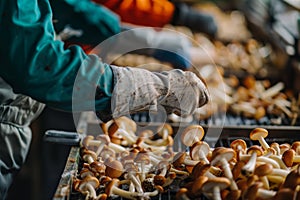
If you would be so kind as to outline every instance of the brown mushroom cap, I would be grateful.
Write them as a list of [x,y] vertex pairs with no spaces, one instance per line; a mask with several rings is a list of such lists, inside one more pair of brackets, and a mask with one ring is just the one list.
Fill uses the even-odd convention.
[[87,148],[89,145],[90,141],[94,139],[94,136],[90,135],[88,135],[84,137],[82,141],[82,146]]
[[238,200],[241,196],[242,191],[240,190],[230,190],[232,191],[228,191],[230,192],[226,195],[225,200]]
[[260,165],[255,168],[254,173],[255,174],[258,176],[265,176],[271,174],[273,170],[273,166],[271,164],[267,163]]
[[229,148],[225,148],[223,149],[219,149],[217,152],[213,153],[212,158],[211,165],[220,165],[221,163],[220,161],[223,159],[227,160],[228,161],[229,161],[235,157],[235,153],[233,149]]
[[296,191],[293,190],[289,188],[283,188],[279,190],[274,197],[274,200],[281,200],[296,199],[294,198],[296,195]]
[[263,137],[264,138],[268,136],[268,131],[266,129],[262,128],[255,128],[250,134],[250,139],[253,140],[259,140],[260,137]]
[[181,197],[187,194],[188,193],[188,189],[186,188],[180,188],[176,194],[175,199],[178,200],[187,199],[183,197]]
[[251,154],[255,152],[256,152],[256,153],[258,157],[262,155],[263,155],[263,151],[261,147],[257,145],[253,145],[247,149],[247,154]]
[[80,171],[79,175],[80,173],[80,176],[82,179],[88,176],[94,176],[94,172],[93,172],[88,168],[84,168]]
[[203,141],[200,141],[195,143],[191,146],[190,151],[190,157],[194,160],[200,160],[200,156],[199,154],[200,150],[205,156],[210,152],[210,148],[208,144],[207,143]]
[[95,152],[88,150],[87,151],[86,150],[82,156],[83,160],[86,161],[88,160],[88,157],[92,157],[92,158],[94,161],[97,160],[97,156]]
[[296,152],[297,155],[300,154],[300,141],[296,141],[292,143],[291,148],[292,149]]
[[99,183],[99,182],[97,178],[92,176],[88,176],[84,178],[81,182],[78,188],[79,188],[80,191],[84,191],[86,187],[87,184],[93,185],[91,186],[96,189],[97,187],[98,189]]
[[106,164],[106,168],[105,173],[106,175],[112,178],[117,178],[121,176],[124,170],[123,166],[121,162],[116,160],[114,160]]
[[219,187],[221,191],[222,190],[228,187],[231,183],[229,179],[224,177],[218,177],[214,178],[211,178],[206,181],[203,185],[202,187],[202,191],[206,193],[206,192],[210,192],[212,191],[214,187]]
[[182,165],[184,162],[186,155],[186,153],[184,152],[178,152],[174,157],[172,162],[175,168],[179,168],[183,166]]
[[245,191],[244,195],[244,199],[251,200],[256,200],[256,197],[259,189],[261,185],[262,184],[257,183],[253,183],[255,184],[250,185],[246,191]]
[[246,151],[247,147],[247,145],[245,141],[241,139],[237,139],[233,141],[232,141],[230,145],[231,148],[237,152],[238,151]]
[[237,162],[232,169],[232,171],[233,179],[235,180],[240,176],[242,169],[246,163],[244,162],[246,161],[241,161],[241,160]]
[[184,129],[183,133],[182,131],[181,139],[182,143],[187,146],[191,146],[196,142],[202,140],[202,139],[204,136],[204,129],[199,125],[191,125]]
[[136,125],[135,121],[134,121],[131,119],[125,116],[121,116],[123,117],[120,117],[114,120],[118,127],[128,131],[134,132],[135,133],[137,129],[137,125]]
[[191,174],[192,179],[196,179],[201,176],[205,176],[203,175],[210,169],[211,165],[209,164],[207,164],[203,161],[199,161],[193,168]]
[[153,181],[155,185],[160,185],[161,186],[165,184],[166,180],[166,178],[164,176],[160,175],[155,175]]
[[204,176],[199,176],[198,178],[194,180],[191,188],[191,195],[196,197],[201,195],[202,191],[203,184],[208,180],[208,177]]
[[105,167],[104,163],[96,161],[92,162],[89,166],[89,167],[92,172],[94,172],[94,174],[104,175],[105,173],[106,165]]
[[295,156],[295,151],[292,149],[288,149],[290,150],[287,150],[283,153],[282,158],[283,161],[287,167],[291,167],[293,165],[293,161]]

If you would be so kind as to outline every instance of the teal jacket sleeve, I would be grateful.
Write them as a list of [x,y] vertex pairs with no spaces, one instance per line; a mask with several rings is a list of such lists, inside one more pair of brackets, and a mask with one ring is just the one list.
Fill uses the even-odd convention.
[[111,95],[113,87],[113,75],[110,66],[101,62],[98,56],[92,55],[86,55],[80,47],[76,46],[66,49],[63,48],[63,42],[54,40],[54,30],[52,22],[52,12],[48,0],[0,0],[0,76],[8,82],[13,88],[15,92],[24,94],[30,96],[39,101],[56,108],[71,111],[74,107],[78,110],[89,110],[92,108],[99,110],[108,110],[110,103]]
[[50,4],[52,8],[53,14],[55,32],[59,33],[67,26],[68,26],[74,29],[82,31],[82,35],[79,37],[74,36],[68,39],[68,42],[85,44],[92,45],[96,46],[102,41],[120,32],[120,20],[118,16],[109,10],[102,6],[95,3],[90,0],[50,0]]

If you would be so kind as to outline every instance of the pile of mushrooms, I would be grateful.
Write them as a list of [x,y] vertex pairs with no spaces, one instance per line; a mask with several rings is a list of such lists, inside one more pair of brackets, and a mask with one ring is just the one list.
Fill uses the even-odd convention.
[[[138,133],[135,122],[128,118],[122,116],[121,118],[101,124],[104,134],[97,137],[87,136],[83,139],[80,150],[82,166],[73,181],[73,190],[81,193],[87,199],[103,199],[117,197],[122,197],[126,199],[150,199],[171,190],[177,192],[176,199],[196,199],[205,196],[209,199],[217,200],[222,199],[272,199],[279,200],[288,195],[296,198],[300,189],[300,170],[299,166],[300,160],[300,141],[292,144],[280,144],[276,143],[268,144],[265,140],[269,132],[263,128],[256,128],[251,132],[249,137],[256,144],[248,147],[245,141],[241,139],[234,140],[229,147],[220,147],[212,148],[203,140],[205,133],[204,129],[199,125],[191,125],[185,128],[180,134],[180,142],[186,147],[184,151],[173,151],[173,129],[168,123],[159,127],[155,134],[152,130],[144,130]],[[177,180],[175,185],[172,183]]]

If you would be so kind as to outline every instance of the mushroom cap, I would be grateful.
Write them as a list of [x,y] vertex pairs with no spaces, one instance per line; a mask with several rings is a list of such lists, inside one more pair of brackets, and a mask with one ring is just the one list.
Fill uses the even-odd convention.
[[114,160],[106,164],[106,168],[105,173],[106,175],[112,178],[117,178],[121,176],[124,170],[123,166],[121,162],[117,160]]
[[106,193],[108,197],[112,195],[113,189],[113,187],[117,187],[119,182],[119,180],[114,178],[106,185],[105,189],[105,193]]
[[226,196],[225,200],[237,200],[241,197],[242,191],[240,190],[233,190],[229,191],[229,192]]
[[135,121],[134,121],[131,119],[125,116],[122,116],[114,120],[118,127],[128,131],[134,132],[135,133],[137,129],[137,125],[136,125]]
[[94,139],[94,136],[90,135],[88,135],[84,137],[82,141],[82,146],[84,147],[88,147],[90,142],[90,141]]
[[96,189],[97,188],[99,187],[99,182],[97,178],[92,176],[88,176],[84,178],[81,182],[79,186],[79,190],[82,191],[84,191],[87,184],[93,185],[91,186]]
[[222,164],[220,163],[221,159],[225,159],[225,160],[229,161],[235,157],[235,151],[233,149],[229,148],[225,148],[223,149],[219,149],[217,152],[213,153],[212,158],[211,165],[218,165]]
[[211,167],[211,165],[209,164],[207,164],[203,161],[199,161],[193,168],[191,173],[191,177],[194,179],[197,179],[197,177],[204,176],[204,175]]
[[242,139],[237,139],[233,141],[232,141],[230,145],[231,148],[236,151],[246,151],[247,147],[247,146],[246,142]]
[[255,152],[256,152],[257,156],[259,156],[263,155],[263,151],[261,147],[257,145],[253,145],[247,149],[247,154],[251,154]]
[[265,138],[266,137],[268,136],[268,131],[266,129],[262,128],[255,128],[250,134],[250,139],[253,140],[257,140],[261,137]]
[[178,152],[173,158],[172,164],[173,162],[174,167],[181,167],[181,166],[184,162],[186,155],[186,153],[184,152]]
[[200,160],[199,153],[201,151],[203,152],[205,156],[210,152],[210,148],[208,144],[207,143],[203,141],[199,141],[199,142],[194,143],[190,149],[190,157],[194,160]]
[[244,199],[251,200],[256,200],[256,196],[261,184],[257,183],[253,183],[255,184],[250,185],[246,191],[245,191],[244,195]]
[[80,172],[80,176],[82,179],[88,176],[94,176],[94,172],[93,172],[88,168],[83,168]]
[[164,185],[165,181],[166,183],[166,178],[164,176],[160,175],[156,175],[155,174],[154,179],[153,181],[155,185],[162,185],[160,186]]
[[231,183],[229,179],[224,177],[218,177],[214,178],[211,178],[206,181],[203,185],[202,187],[202,191],[206,193],[206,192],[210,192],[212,191],[214,187],[219,187],[221,191],[222,190],[228,187]]
[[255,174],[259,176],[264,176],[272,174],[273,168],[273,166],[271,164],[267,163],[260,165],[255,168],[254,173]]
[[282,187],[285,188],[290,188],[294,190],[296,189],[296,188],[300,183],[300,173],[299,169],[300,165],[298,165],[297,169],[290,172],[286,177]]
[[234,180],[238,178],[240,176],[242,169],[246,163],[244,161],[240,160],[234,165],[233,169],[232,167],[232,172],[233,178]]
[[284,143],[279,145],[280,151],[281,155],[282,154],[287,150],[291,148],[291,145],[287,143]]
[[103,135],[99,135],[95,138],[105,144],[109,144],[110,142],[110,137],[107,135],[105,135],[101,134]]
[[83,160],[86,161],[88,160],[86,159],[90,156],[91,156],[93,160],[97,160],[97,156],[95,152],[88,150],[87,151],[86,150],[82,156]]
[[294,196],[296,196],[297,192],[289,188],[283,188],[279,190],[278,190],[275,196],[274,195],[274,200],[280,200],[295,199]]
[[173,129],[171,125],[167,123],[166,123],[162,124],[162,125],[158,127],[157,132],[158,135],[161,136],[162,136],[164,131],[167,131],[168,135],[170,135],[170,137],[173,133]]
[[208,177],[204,176],[199,176],[198,178],[194,180],[192,185],[190,193],[191,191],[192,195],[193,196],[199,196],[201,194],[203,185],[208,179]]
[[292,149],[288,149],[290,150],[286,150],[282,155],[282,159],[284,163],[285,163],[287,167],[292,167],[295,155],[295,151]]
[[100,123],[100,127],[101,127],[103,132],[105,133],[103,134],[108,134],[108,130],[111,125],[114,121],[115,120],[111,120],[105,123],[101,122],[103,123]]
[[103,173],[104,175],[106,167],[104,164],[104,163],[96,161],[92,162],[89,166],[89,167],[92,172],[101,174]]
[[296,152],[297,155],[300,154],[300,141],[296,141],[292,143],[291,148],[292,149]]
[[203,139],[205,133],[203,127],[199,125],[191,125],[184,129],[181,135],[181,140],[183,144],[187,146],[191,146],[196,142],[202,140],[202,137]]

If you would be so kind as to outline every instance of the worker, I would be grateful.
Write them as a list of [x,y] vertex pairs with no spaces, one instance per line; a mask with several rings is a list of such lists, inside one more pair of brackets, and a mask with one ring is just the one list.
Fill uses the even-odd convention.
[[[63,42],[55,39],[55,34],[52,22],[52,12],[48,0],[1,0],[0,5],[0,78],[0,129],[0,199],[5,199],[13,178],[25,161],[31,139],[31,134],[29,126],[32,120],[36,118],[42,110],[45,104],[56,109],[72,112],[72,106],[76,107],[78,112],[88,110],[90,105],[99,113],[100,118],[106,120],[145,110],[156,111],[164,108],[168,113],[175,112],[183,115],[192,114],[196,108],[206,104],[209,98],[207,89],[202,81],[192,72],[185,72],[178,69],[160,73],[154,73],[146,70],[127,67],[117,67],[101,62],[98,56],[85,54],[79,46],[71,46],[65,50]],[[78,85],[74,85],[76,77],[80,80]],[[72,99],[73,93],[81,99]],[[87,94],[86,91],[96,91],[92,94]]]
[[93,0],[93,1],[105,6],[110,9],[116,13],[120,16],[122,21],[125,22],[144,26],[161,27],[170,24],[177,26],[185,26],[192,30],[192,31],[204,33],[211,37],[215,37],[217,33],[217,26],[214,19],[212,15],[203,12],[192,8],[184,3],[178,1],[160,0],[97,0]]

